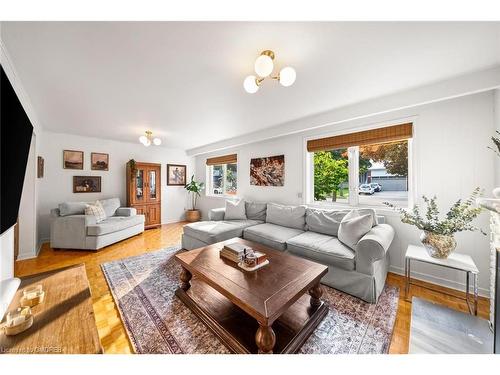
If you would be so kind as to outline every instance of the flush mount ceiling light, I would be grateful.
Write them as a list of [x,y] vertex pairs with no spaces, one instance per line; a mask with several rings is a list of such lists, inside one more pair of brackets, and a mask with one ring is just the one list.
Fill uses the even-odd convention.
[[274,67],[274,59],[275,55],[273,51],[269,50],[265,50],[260,55],[255,62],[254,68],[257,75],[250,75],[245,78],[243,85],[246,92],[251,93],[257,92],[263,81],[267,78],[278,81],[282,86],[286,87],[290,86],[295,82],[296,76],[295,70],[291,67],[282,68],[278,74],[274,76],[272,74]]
[[160,138],[154,137],[153,139],[152,132],[150,131],[145,131],[145,135],[143,135],[139,137],[139,141],[146,147],[148,147],[152,144],[156,145],[157,146],[161,145],[162,142]]

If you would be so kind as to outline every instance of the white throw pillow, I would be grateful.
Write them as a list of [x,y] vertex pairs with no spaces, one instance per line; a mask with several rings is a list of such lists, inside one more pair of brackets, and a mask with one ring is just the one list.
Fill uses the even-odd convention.
[[241,199],[242,200],[226,200],[225,205],[225,211],[224,220],[247,220],[245,206],[245,201]]
[[370,214],[361,215],[358,210],[352,210],[343,218],[340,224],[338,232],[338,237],[339,241],[354,250],[356,250],[356,246],[359,241],[364,235],[370,231],[373,225],[373,216]]
[[91,204],[87,204],[86,208],[85,209],[85,215],[88,215],[95,216],[96,220],[96,223],[100,223],[106,219],[106,213],[100,201],[96,201],[95,203]]

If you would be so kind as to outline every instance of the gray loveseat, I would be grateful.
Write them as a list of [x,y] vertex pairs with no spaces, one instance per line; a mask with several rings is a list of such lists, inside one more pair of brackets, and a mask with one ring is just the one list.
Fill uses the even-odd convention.
[[59,208],[51,210],[50,241],[51,248],[80,249],[97,250],[114,243],[143,232],[145,219],[144,215],[137,215],[135,208],[120,207],[120,200],[117,198],[100,200],[106,213],[106,218],[103,222],[96,223],[95,216],[85,215],[86,202],[67,202],[59,204]]
[[377,216],[373,209],[357,209],[361,215],[371,214],[373,219],[373,226],[351,248],[340,241],[337,236],[342,218],[348,214],[350,210],[323,210],[308,208],[301,206],[283,206],[272,204],[245,202],[247,220],[224,220],[225,208],[209,210],[209,221],[203,221],[185,225],[182,237],[182,245],[184,249],[190,250],[235,237],[242,237],[294,255],[309,259],[328,266],[329,270],[322,280],[324,284],[358,297],[368,302],[375,303],[383,289],[389,265],[389,247],[394,237],[394,229],[386,223],[383,216]]

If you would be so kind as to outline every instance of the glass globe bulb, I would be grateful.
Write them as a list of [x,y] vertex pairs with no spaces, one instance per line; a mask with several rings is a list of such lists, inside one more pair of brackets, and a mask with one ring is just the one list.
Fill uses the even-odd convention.
[[157,138],[154,138],[153,141],[154,145],[158,146],[161,145],[162,142],[161,139]]
[[282,86],[286,87],[290,86],[295,82],[296,78],[296,74],[295,70],[291,67],[286,67],[282,69],[281,70],[279,76],[279,81]]
[[269,76],[272,72],[274,67],[273,65],[273,61],[270,56],[264,55],[260,55],[256,60],[254,65],[255,71],[259,77],[265,77]]
[[145,145],[145,144],[147,141],[147,137],[143,135],[144,136],[140,136],[139,139],[140,142]]
[[254,93],[258,91],[259,87],[256,82],[256,77],[252,75],[251,75],[247,77],[246,77],[243,84],[245,91],[249,93]]
[[149,147],[151,144],[151,142],[148,138],[144,144],[143,142],[144,146]]

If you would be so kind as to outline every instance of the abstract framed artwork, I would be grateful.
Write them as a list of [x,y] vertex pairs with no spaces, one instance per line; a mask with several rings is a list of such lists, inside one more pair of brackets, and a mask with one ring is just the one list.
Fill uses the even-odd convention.
[[276,156],[258,158],[252,158],[250,162],[250,184],[257,186],[284,186],[285,168],[285,155],[278,155]]
[[167,164],[167,185],[174,186],[185,186],[186,184],[186,165]]
[[109,154],[105,153],[100,153],[92,152],[91,155],[91,170],[109,171]]
[[84,158],[84,152],[82,151],[68,150],[63,150],[63,168],[66,169],[76,169],[83,170]]
[[73,176],[73,193],[90,193],[101,192],[101,176]]

